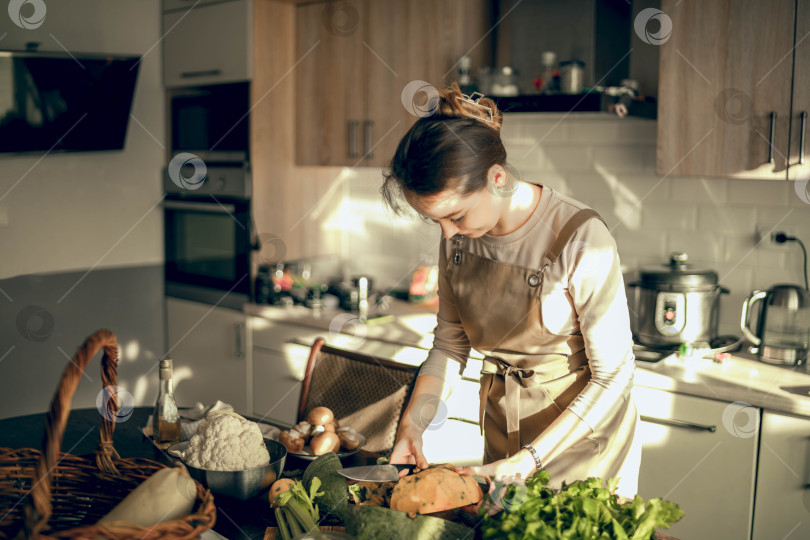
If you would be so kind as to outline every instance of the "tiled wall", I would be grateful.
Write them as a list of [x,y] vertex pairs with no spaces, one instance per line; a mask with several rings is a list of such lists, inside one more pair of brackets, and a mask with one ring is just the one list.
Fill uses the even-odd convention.
[[[803,283],[801,249],[795,244],[779,248],[755,248],[754,236],[757,224],[786,226],[799,235],[806,244],[810,244],[810,207],[795,194],[794,183],[711,178],[662,177],[655,172],[656,148],[656,122],[632,117],[623,119],[603,114],[523,114],[506,115],[502,134],[510,161],[523,179],[546,184],[593,207],[603,216],[616,238],[625,272],[666,262],[671,251],[687,251],[691,264],[715,270],[731,293],[721,298],[720,333],[738,334],[741,302],[754,288],[766,288],[777,282]],[[348,183],[349,206],[347,211],[365,221],[362,230],[345,233],[344,253],[355,267],[376,276],[386,286],[409,276],[414,263],[435,261],[439,229],[432,225],[393,219],[382,207],[378,191],[381,180],[380,169],[360,171],[355,181]]]

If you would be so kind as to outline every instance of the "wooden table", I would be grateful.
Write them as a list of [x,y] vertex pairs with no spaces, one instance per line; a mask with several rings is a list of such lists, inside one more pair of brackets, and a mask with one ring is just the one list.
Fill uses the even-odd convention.
[[[266,527],[275,525],[274,517],[266,497],[262,496],[245,501],[214,494],[217,513],[216,523],[213,529],[230,540],[264,539]],[[157,448],[142,434],[141,429],[146,423],[152,407],[136,407],[128,421],[116,423],[113,439],[114,447],[122,458],[146,458],[168,464],[172,461],[165,453]],[[95,408],[71,410],[61,448],[63,452],[77,455],[92,454],[96,447],[101,417],[99,412]],[[0,420],[0,447],[17,448],[42,448],[42,440],[45,430],[45,413]],[[352,466],[372,463],[376,460],[373,454],[359,452],[355,455],[342,459],[344,466]],[[285,471],[303,470],[310,462],[289,455],[285,463]]]

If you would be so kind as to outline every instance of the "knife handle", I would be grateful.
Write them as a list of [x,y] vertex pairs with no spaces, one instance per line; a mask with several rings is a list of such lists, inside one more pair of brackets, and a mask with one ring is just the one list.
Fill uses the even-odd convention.
[[408,470],[408,474],[411,474],[416,466],[415,464],[393,464],[389,463],[389,465],[391,465],[396,468],[398,472],[400,472],[404,470]]

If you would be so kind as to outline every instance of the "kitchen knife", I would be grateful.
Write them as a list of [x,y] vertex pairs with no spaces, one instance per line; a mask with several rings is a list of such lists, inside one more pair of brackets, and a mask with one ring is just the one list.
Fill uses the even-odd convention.
[[[399,480],[399,472],[406,469],[410,474],[416,466],[413,464],[385,464],[383,465],[373,465],[342,468],[337,472],[349,480],[371,482],[394,482]],[[485,494],[490,490],[490,482],[486,477],[478,476],[472,476],[482,489]]]
[[407,469],[410,474],[416,466],[413,464],[386,464],[382,465],[376,465],[360,466],[345,468],[338,470],[341,475],[350,480],[372,482],[382,482],[397,481],[399,478],[399,471]]

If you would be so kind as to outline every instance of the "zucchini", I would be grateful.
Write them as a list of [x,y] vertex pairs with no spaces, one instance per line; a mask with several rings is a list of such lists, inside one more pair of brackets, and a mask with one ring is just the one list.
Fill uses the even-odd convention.
[[466,526],[440,518],[424,515],[417,515],[413,517],[406,513],[384,507],[370,506],[355,506],[346,516],[346,532],[359,540],[457,540],[463,538],[474,538],[474,532]]

